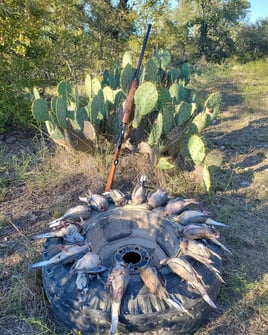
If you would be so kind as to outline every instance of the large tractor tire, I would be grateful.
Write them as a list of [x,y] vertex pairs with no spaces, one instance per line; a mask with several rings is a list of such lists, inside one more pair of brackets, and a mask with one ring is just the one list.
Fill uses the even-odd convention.
[[[160,259],[174,256],[179,248],[180,239],[177,226],[166,218],[162,218],[160,210],[149,211],[141,207],[128,206],[121,208],[111,208],[103,213],[95,213],[85,224],[86,236],[92,247],[92,251],[100,256],[102,260],[102,264],[111,270],[116,260],[123,260],[129,264],[131,277],[122,301],[119,321],[118,332],[125,334],[189,334],[199,327],[207,318],[212,309],[202,298],[198,292],[189,288],[187,284],[165,266],[160,265]],[[68,329],[81,330],[83,335],[94,334],[107,334],[110,327],[111,301],[110,293],[104,287],[109,271],[104,272],[101,276],[102,280],[95,278],[91,280],[84,305],[81,306],[75,284],[75,275],[70,276],[69,272],[72,264],[58,264],[44,267],[42,272],[45,291],[55,315]],[[167,290],[174,295],[193,316],[192,319],[187,313],[180,313],[165,302],[152,295],[144,285],[139,275],[139,269],[147,265],[156,266],[164,276],[167,282]],[[219,282],[213,273],[203,265],[194,260],[189,258],[190,262],[201,276],[206,284],[208,295],[215,300],[219,289]],[[48,259],[56,253],[55,248],[58,244],[62,243],[61,239],[51,238],[46,241],[43,255],[44,259]],[[213,256],[212,259],[216,268],[220,271],[221,265],[220,258]],[[207,246],[220,255],[220,249],[209,241]]]

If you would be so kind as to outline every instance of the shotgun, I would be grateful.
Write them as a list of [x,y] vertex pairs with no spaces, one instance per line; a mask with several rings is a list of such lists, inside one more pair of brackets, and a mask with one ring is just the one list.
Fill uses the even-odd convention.
[[130,120],[132,108],[134,103],[134,96],[135,92],[138,87],[138,78],[146,46],[151,28],[151,24],[148,24],[146,34],[144,38],[143,44],[135,74],[133,81],[131,83],[128,95],[124,105],[122,120],[122,126],[117,143],[115,151],[113,157],[113,161],[112,166],[110,170],[105,189],[105,192],[109,192],[112,187],[114,177],[116,168],[119,161],[119,155],[123,140],[125,131],[127,125]]

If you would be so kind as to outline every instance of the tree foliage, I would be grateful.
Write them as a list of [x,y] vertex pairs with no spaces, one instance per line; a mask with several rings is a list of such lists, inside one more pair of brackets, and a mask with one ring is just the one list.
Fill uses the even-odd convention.
[[175,35],[175,45],[171,44],[170,47],[178,46],[181,51],[181,55],[192,58],[198,59],[204,56],[208,61],[221,62],[233,55],[235,48],[235,41],[232,34],[233,28],[239,25],[241,21],[245,18],[249,7],[249,2],[246,0],[180,0],[177,7],[174,12],[173,16],[167,19],[167,26],[171,34]]
[[263,58],[268,56],[268,19],[263,19],[265,20],[260,20],[253,24],[247,25],[242,26],[237,34],[236,41],[236,54],[238,58],[241,62],[245,62],[258,59]]
[[112,68],[126,50],[131,51],[134,59],[138,58],[146,28],[149,22],[153,24],[145,55],[148,56],[153,50],[166,49],[171,51],[173,64],[178,66],[187,61],[194,61],[204,57],[209,61],[220,62],[237,54],[239,59],[244,61],[267,55],[267,20],[258,22],[254,25],[242,24],[250,4],[247,0],[180,0],[176,2],[169,0],[102,0],[52,0],[48,2],[41,0],[1,0],[0,9],[0,132],[13,127],[29,125],[32,120],[29,110],[32,86],[43,87],[55,84],[61,80],[67,79],[73,82],[81,81],[87,72],[100,76],[105,68]]

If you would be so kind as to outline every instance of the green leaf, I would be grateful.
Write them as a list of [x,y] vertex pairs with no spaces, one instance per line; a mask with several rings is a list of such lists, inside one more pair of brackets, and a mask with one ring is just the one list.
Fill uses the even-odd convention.
[[135,93],[134,100],[135,98],[135,103],[136,107],[142,116],[143,116],[151,112],[152,112],[156,105],[158,100],[158,94],[156,86],[153,83],[149,82],[145,82],[140,86],[139,86]]
[[169,89],[170,95],[173,99],[175,99],[176,102],[179,102],[180,100],[180,85],[176,83],[173,83],[170,87]]
[[205,157],[205,146],[202,140],[199,136],[194,134],[194,135],[191,136],[188,141],[188,149],[191,157],[193,161],[196,165],[200,165],[203,161]]
[[78,110],[80,105],[80,99],[78,91],[78,89],[79,88],[75,87],[75,110]]
[[159,113],[157,118],[155,121],[148,138],[148,144],[151,145],[158,144],[160,138],[162,133],[163,127],[163,117],[162,113]]
[[191,132],[197,132],[199,133],[209,125],[216,117],[219,111],[220,103],[220,97],[219,93],[212,93],[205,102],[203,112],[198,114],[193,120],[191,128]]
[[167,170],[175,168],[175,165],[172,164],[168,162],[168,160],[164,157],[160,157],[156,166],[156,168],[164,170]]
[[45,100],[40,98],[35,100],[34,101],[32,105],[32,112],[35,119],[41,122],[43,122],[49,120],[50,120],[49,112],[47,104]]

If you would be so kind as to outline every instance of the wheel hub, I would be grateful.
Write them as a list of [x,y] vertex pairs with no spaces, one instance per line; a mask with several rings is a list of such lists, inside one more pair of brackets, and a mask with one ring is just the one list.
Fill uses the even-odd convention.
[[115,251],[114,256],[114,260],[117,261],[123,261],[128,264],[129,269],[130,273],[137,273],[141,267],[148,265],[151,259],[151,256],[149,251],[145,248],[139,245],[135,244],[131,245],[126,245],[121,247]]

